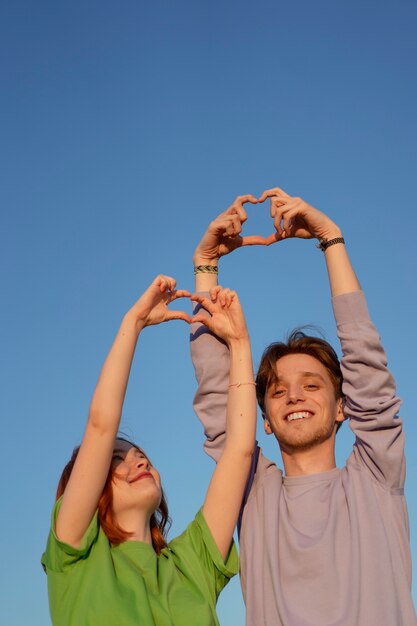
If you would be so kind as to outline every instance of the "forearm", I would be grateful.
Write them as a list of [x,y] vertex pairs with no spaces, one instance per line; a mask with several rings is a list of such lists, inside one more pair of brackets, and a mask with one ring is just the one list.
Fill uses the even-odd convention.
[[[218,285],[218,278],[217,274],[213,273],[198,271],[195,275],[195,292],[205,292]],[[209,266],[218,267],[219,258],[208,259],[201,255],[196,251],[193,257],[193,261],[194,267],[203,266]]]
[[206,453],[217,461],[224,447],[226,422],[227,390],[229,375],[229,363],[230,357],[228,348],[222,341],[201,324],[193,324],[191,328],[190,343],[191,354],[198,386],[193,402],[194,409],[203,426],[206,439],[204,446]]
[[102,368],[90,406],[88,424],[102,431],[111,431],[116,434],[119,424],[131,367],[138,338],[143,326],[138,324],[130,312],[125,315],[123,320]]
[[343,354],[341,365],[343,377],[343,391],[346,397],[345,414],[350,420],[350,426],[357,438],[353,454],[356,462],[366,466],[376,479],[392,486],[402,486],[404,482],[405,470],[403,451],[404,447],[404,439],[402,431],[402,422],[398,415],[401,403],[396,394],[395,382],[387,366],[387,359],[379,338],[379,334],[369,317],[365,299],[362,291],[333,298],[333,305],[337,326],[338,335],[341,343]]
[[256,423],[256,399],[253,369],[249,337],[241,341],[232,343],[229,347],[230,353],[230,364],[229,389],[227,406],[226,435],[226,451],[232,451],[236,454],[248,456],[252,455],[254,447]]
[[[324,252],[325,259],[332,296],[335,296],[360,290],[361,286],[357,278],[349,258],[345,245],[341,243],[336,244],[328,247]],[[326,237],[328,241],[335,238],[342,236],[341,230],[334,224],[334,228]]]
[[249,339],[229,343],[231,366],[231,373],[228,398],[226,443],[210,483],[203,509],[204,515],[221,555],[225,559],[230,548],[230,544],[242,502],[245,485],[248,479],[255,442],[256,418],[256,406],[255,385],[246,383],[253,383],[253,373]]

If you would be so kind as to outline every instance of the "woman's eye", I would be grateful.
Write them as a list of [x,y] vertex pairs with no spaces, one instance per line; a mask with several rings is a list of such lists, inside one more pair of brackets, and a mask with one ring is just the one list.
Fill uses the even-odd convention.
[[275,390],[273,395],[277,396],[281,396],[284,392],[284,390],[282,389],[277,389]]
[[309,384],[305,386],[307,387],[306,388],[310,390],[314,390],[318,388],[318,386],[314,384]]

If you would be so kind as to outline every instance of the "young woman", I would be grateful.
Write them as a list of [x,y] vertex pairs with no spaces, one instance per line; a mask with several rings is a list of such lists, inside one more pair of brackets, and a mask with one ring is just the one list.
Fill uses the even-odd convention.
[[[249,339],[242,310],[235,292],[217,287],[211,290],[209,298],[175,289],[175,279],[159,275],[125,316],[105,362],[92,400],[82,444],[75,451],[60,480],[47,547],[41,561],[47,573],[51,616],[54,626],[152,626],[209,626],[218,624],[215,608],[218,594],[238,569],[238,560],[232,538],[250,465],[255,439],[256,401]],[[167,544],[164,536],[168,513],[159,475],[146,454],[139,446],[117,437],[125,393],[138,337],[145,327],[174,319],[203,323],[227,343],[231,356],[231,364],[226,443],[223,454],[215,470],[202,508],[183,534]],[[198,313],[191,319],[185,312],[168,310],[169,303],[181,297],[189,297],[210,313]]]

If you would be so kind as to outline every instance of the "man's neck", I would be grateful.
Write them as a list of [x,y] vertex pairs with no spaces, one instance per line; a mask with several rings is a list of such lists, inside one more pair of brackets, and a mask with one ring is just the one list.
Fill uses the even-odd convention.
[[331,439],[326,441],[307,450],[301,450],[285,451],[281,449],[281,453],[282,457],[286,476],[295,476],[316,474],[332,470],[336,467],[334,445],[334,441],[332,437]]

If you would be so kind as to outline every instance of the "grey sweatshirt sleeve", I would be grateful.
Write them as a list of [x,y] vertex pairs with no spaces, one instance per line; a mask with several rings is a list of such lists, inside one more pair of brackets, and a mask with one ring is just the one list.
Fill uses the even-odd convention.
[[229,352],[226,344],[201,324],[191,324],[190,342],[191,354],[198,385],[193,404],[195,412],[203,425],[206,439],[204,445],[205,452],[215,460],[218,461],[221,455],[225,441],[227,402],[230,363]]
[[395,382],[387,367],[387,360],[376,329],[370,319],[363,291],[333,297],[333,308],[343,355],[341,363],[343,378],[343,391],[346,397],[345,414],[350,420],[350,426],[356,437],[354,448],[349,461],[366,467],[378,481],[390,488],[402,488],[405,479],[404,441],[401,420],[398,416],[401,401],[396,395]]

